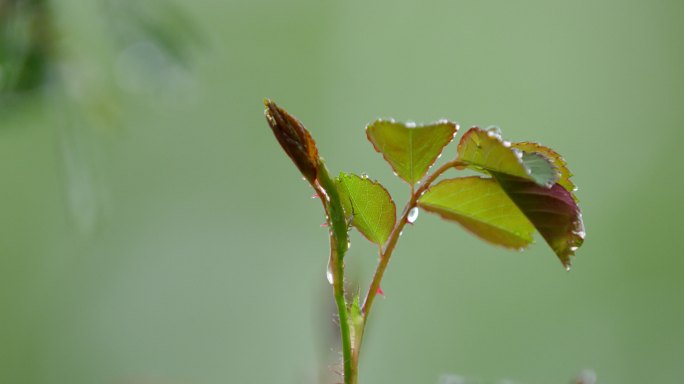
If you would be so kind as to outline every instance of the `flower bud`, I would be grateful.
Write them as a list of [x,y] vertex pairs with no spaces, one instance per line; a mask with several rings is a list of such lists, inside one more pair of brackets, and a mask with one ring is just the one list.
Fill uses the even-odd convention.
[[316,145],[310,134],[300,121],[278,106],[270,100],[266,99],[264,102],[266,108],[265,113],[266,118],[276,138],[286,153],[292,160],[306,179],[311,183],[315,182],[317,175],[317,171],[320,161]]

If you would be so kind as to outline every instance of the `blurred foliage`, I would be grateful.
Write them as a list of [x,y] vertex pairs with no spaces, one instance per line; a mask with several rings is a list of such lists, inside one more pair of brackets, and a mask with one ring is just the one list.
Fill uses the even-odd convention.
[[[99,80],[90,78],[78,65],[92,65],[92,63],[73,63],[73,47],[63,43],[65,36],[52,9],[53,4],[48,0],[4,0],[0,4],[0,101],[27,92],[45,88],[52,83],[68,88],[81,82]],[[201,45],[202,39],[194,22],[183,10],[172,2],[153,0],[99,0],[99,19],[106,27],[106,34],[111,40],[111,49],[125,53],[124,60],[136,63],[141,77],[151,77],[169,64],[189,68],[192,51]],[[116,70],[115,64],[100,76]],[[81,60],[91,61],[95,58],[81,57]]]
[[14,94],[34,90],[41,87],[47,82],[50,63],[53,59],[55,46],[52,14],[49,7],[48,0],[3,0],[0,4],[0,104],[6,98]]
[[172,2],[149,0],[99,0],[96,17],[109,41],[101,43],[107,48],[99,52],[102,56],[111,55],[115,60],[103,60],[70,43],[69,32],[52,8],[55,4],[47,0],[7,0],[0,3],[0,112],[9,113],[23,103],[33,102],[31,96],[37,96],[46,109],[55,111],[55,129],[60,132],[63,168],[68,205],[75,223],[82,230],[88,232],[93,230],[101,218],[106,201],[106,178],[103,174],[99,152],[103,151],[101,132],[112,131],[120,126],[120,112],[125,96],[178,90],[167,86],[188,76],[191,65],[191,52],[201,45],[201,38],[194,22],[183,10]]

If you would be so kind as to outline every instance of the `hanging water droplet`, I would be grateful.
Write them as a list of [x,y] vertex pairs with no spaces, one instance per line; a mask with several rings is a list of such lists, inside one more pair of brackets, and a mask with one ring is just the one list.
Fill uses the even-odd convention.
[[417,207],[413,207],[409,212],[407,216],[407,222],[411,224],[413,224],[417,219],[419,215],[419,208]]
[[565,270],[569,272],[571,270],[571,266],[569,265],[565,265]]
[[401,237],[403,235],[403,231],[400,231],[399,236]]
[[351,240],[349,239],[347,239],[347,250],[349,250],[351,246]]
[[332,267],[330,261],[329,259],[326,271],[326,277],[328,282],[332,285],[333,283],[333,278]]

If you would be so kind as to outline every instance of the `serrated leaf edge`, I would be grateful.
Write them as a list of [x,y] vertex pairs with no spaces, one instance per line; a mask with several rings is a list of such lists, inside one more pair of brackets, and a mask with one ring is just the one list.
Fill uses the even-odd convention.
[[[501,134],[490,130],[483,129],[477,126],[473,126],[467,131],[462,136],[457,147],[457,159],[461,160],[460,155],[462,146],[463,147],[466,141],[473,132],[480,132],[486,134],[488,137],[493,138],[503,145],[502,146],[510,150],[515,156],[518,162],[526,172],[529,178],[527,180],[543,187],[550,188],[555,182],[547,185],[543,184],[538,184],[531,176],[532,172],[530,168],[526,166],[522,160],[522,154],[524,151],[518,149],[514,149],[513,143],[502,138]],[[539,153],[551,166],[555,170],[556,176],[556,181],[560,179],[560,172],[551,159],[546,155],[542,153]],[[485,168],[464,160],[462,162],[471,165],[471,168],[478,170],[484,170],[491,175],[491,172]],[[459,166],[458,169],[463,169],[463,166]]]

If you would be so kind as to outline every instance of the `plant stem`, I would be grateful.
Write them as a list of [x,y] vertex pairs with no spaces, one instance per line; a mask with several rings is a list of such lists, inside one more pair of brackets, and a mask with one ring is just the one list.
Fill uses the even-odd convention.
[[353,364],[353,350],[348,312],[344,289],[344,256],[348,248],[348,229],[345,215],[337,189],[322,161],[317,170],[317,185],[314,186],[324,206],[328,219],[328,224],[331,229],[330,236],[330,245],[331,251],[330,260],[333,278],[333,292],[338,310],[344,369],[344,384],[357,384],[358,364]]
[[439,176],[451,168],[461,165],[461,162],[455,160],[444,164],[433,173],[429,175],[424,179],[419,188],[412,193],[409,201],[404,208],[402,214],[395,224],[389,238],[384,247],[380,251],[380,258],[362,308],[362,312],[366,323],[375,298],[386,268],[388,264],[401,232],[408,221],[407,218],[410,212],[416,205],[419,198],[431,185]]
[[455,160],[443,165],[433,173],[425,177],[416,191],[411,185],[411,197],[405,206],[401,215],[395,224],[389,238],[384,247],[380,247],[379,252],[379,261],[362,307],[363,322],[360,332],[357,332],[354,348],[352,351],[351,371],[353,375],[353,381],[347,382],[346,367],[346,356],[345,359],[345,384],[356,384],[356,377],[358,373],[359,356],[366,324],[373,303],[376,296],[386,269],[394,249],[403,229],[408,221],[407,219],[410,211],[416,206],[419,198],[431,185],[438,177],[451,168],[462,165],[459,161]]
[[318,169],[317,182],[313,185],[321,199],[328,218],[328,223],[331,228],[330,237],[330,245],[331,249],[330,260],[333,277],[333,292],[338,310],[344,369],[344,384],[357,384],[359,357],[362,339],[365,328],[370,311],[385,271],[402,230],[406,225],[409,212],[416,206],[419,198],[431,185],[438,177],[448,170],[462,164],[458,161],[451,161],[438,168],[435,172],[425,178],[418,189],[411,188],[412,193],[409,201],[404,208],[402,214],[395,224],[388,240],[384,246],[379,249],[380,259],[362,307],[363,321],[360,328],[355,330],[352,344],[349,314],[344,289],[344,256],[348,248],[347,222],[335,184],[329,175],[325,166],[322,162]]

